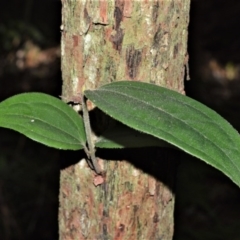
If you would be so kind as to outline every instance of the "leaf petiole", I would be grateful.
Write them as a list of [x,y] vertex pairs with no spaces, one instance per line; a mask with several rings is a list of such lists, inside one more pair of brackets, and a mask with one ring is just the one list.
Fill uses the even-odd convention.
[[87,157],[87,161],[91,169],[93,169],[97,174],[101,174],[102,170],[101,170],[96,158],[95,153],[95,147],[94,143],[92,139],[92,133],[90,123],[89,115],[86,103],[86,99],[83,94],[82,101],[83,120],[86,134],[87,144],[88,142],[88,149],[85,145],[84,150],[88,158]]

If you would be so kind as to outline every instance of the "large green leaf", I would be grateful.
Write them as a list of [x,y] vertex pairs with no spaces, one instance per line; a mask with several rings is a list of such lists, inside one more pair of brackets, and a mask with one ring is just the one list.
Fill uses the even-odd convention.
[[164,140],[172,144],[190,154],[197,157],[220,170],[235,182],[240,187],[240,138],[238,132],[225,120],[215,112],[202,104],[190,98],[168,89],[151,84],[138,82],[120,81],[103,86],[96,90],[89,90],[85,91],[85,95],[97,106],[103,111],[112,117],[134,129],[147,133]]
[[11,97],[0,103],[0,127],[8,128],[17,131],[34,140],[48,146],[60,149],[70,149],[75,150],[82,149],[85,144],[86,139],[83,122],[82,118],[71,108],[65,103],[58,99],[43,93],[24,93]]

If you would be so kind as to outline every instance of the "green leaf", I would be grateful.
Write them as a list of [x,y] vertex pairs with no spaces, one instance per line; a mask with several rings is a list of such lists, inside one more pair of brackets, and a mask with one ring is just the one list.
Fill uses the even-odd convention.
[[83,122],[82,118],[70,107],[60,100],[46,94],[40,93],[24,93],[11,97],[0,103],[0,127],[8,128],[17,131],[34,140],[50,147],[61,149],[68,149],[75,150],[82,149],[85,144],[86,139]]
[[85,91],[85,95],[97,106],[103,111],[114,118],[130,127],[164,140],[175,146],[215,167],[223,172],[240,187],[240,140],[238,132],[225,120],[215,112],[202,104],[190,98],[168,89],[151,84],[138,82],[120,81],[103,86],[96,90],[91,91],[89,90]]
[[150,135],[146,134],[140,132],[123,125],[118,125],[114,127],[109,129],[105,132],[99,137],[97,139],[95,143],[95,146],[99,148],[133,148],[150,147],[155,146],[172,148],[173,146],[164,141],[161,140]]

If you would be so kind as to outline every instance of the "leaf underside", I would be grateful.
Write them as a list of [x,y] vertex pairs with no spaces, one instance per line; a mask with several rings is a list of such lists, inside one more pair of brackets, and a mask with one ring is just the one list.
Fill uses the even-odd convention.
[[86,139],[83,122],[82,118],[70,107],[60,100],[46,94],[40,93],[24,93],[9,98],[0,103],[0,127],[8,128],[20,132],[31,139],[48,146],[60,149],[68,149],[75,150],[82,149],[85,144]]
[[165,141],[202,160],[223,172],[240,187],[240,140],[238,132],[225,120],[214,111],[200,103],[188,97],[171,90],[151,84],[139,82],[125,81],[121,81],[105,85],[96,90],[89,90],[85,91],[85,95],[98,107],[113,118],[139,131],[149,134]]
[[112,128],[109,129],[96,139],[95,146],[98,148],[132,148],[153,147],[161,147],[172,148],[173,146],[164,141],[150,135],[142,133],[126,126],[127,125],[122,125],[118,124]]

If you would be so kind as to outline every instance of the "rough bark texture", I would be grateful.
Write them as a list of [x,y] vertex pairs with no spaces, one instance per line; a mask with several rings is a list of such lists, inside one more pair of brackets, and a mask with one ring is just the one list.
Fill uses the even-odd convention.
[[[63,7],[62,18],[62,48],[63,100],[68,101],[81,102],[79,97],[84,89],[94,89],[102,85],[113,81],[122,80],[144,81],[167,87],[183,93],[183,82],[187,60],[187,32],[190,0],[172,0],[138,1],[120,0],[96,1],[62,0]],[[173,232],[174,184],[178,154],[172,150],[150,149],[145,149],[97,152],[102,159],[112,159],[116,161],[98,161],[107,173],[102,177],[97,176],[88,167],[84,159],[62,170],[61,177],[59,223],[59,229],[60,239],[90,239],[119,239],[158,239],[171,240]]]

